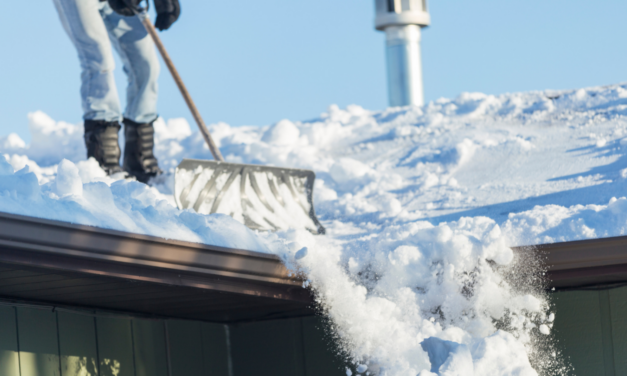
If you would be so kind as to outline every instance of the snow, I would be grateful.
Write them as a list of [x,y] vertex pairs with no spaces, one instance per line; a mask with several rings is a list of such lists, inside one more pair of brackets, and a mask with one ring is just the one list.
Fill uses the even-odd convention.
[[[183,239],[228,247],[257,250],[263,252],[269,252],[265,243],[252,232],[229,217],[223,215],[205,216],[190,212],[181,212],[174,207],[155,190],[135,181],[116,180],[105,176],[95,160],[83,161],[75,164],[64,158],[55,168],[38,169],[39,174],[30,171],[29,164],[15,172],[13,167],[4,158],[0,158],[0,211],[133,232],[168,238]],[[19,159],[13,158],[16,164],[21,165]],[[56,175],[47,175],[52,171],[56,171]]]
[[544,324],[543,324],[539,326],[539,330],[542,334],[547,335],[551,334],[550,333],[550,329],[548,325]]
[[541,281],[519,271],[531,268],[541,274],[539,263],[527,254],[514,254],[509,247],[627,234],[627,201],[625,194],[627,171],[627,84],[570,91],[517,93],[498,96],[467,92],[454,99],[440,99],[423,106],[370,111],[354,105],[341,109],[333,105],[317,119],[302,121],[282,120],[271,126],[232,127],[220,122],[209,127],[227,161],[312,169],[316,172],[315,209],[328,233],[323,237],[298,230],[257,234],[225,215],[206,216],[174,208],[172,171],[182,158],[211,158],[202,138],[183,118],[156,121],[156,155],[167,174],[153,182],[151,187],[117,176],[107,177],[94,160],[86,160],[81,126],[54,120],[40,111],[28,115],[32,143],[27,146],[15,133],[0,139],[0,211],[197,242],[277,254],[293,269],[303,273],[332,325],[346,356],[355,364],[346,374],[397,375],[557,375],[568,367],[551,346],[551,326],[558,312],[552,312]]

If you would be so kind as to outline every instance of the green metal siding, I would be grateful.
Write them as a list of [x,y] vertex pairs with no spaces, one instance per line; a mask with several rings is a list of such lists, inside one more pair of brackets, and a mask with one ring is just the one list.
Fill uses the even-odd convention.
[[262,369],[264,374],[278,376],[304,376],[303,358],[304,354],[302,339],[302,330],[300,320],[278,320],[257,323],[234,325],[231,330],[232,350],[234,371],[235,375],[247,375],[258,374]]
[[557,341],[557,346],[571,363],[574,369],[573,374],[580,376],[612,376],[627,375],[627,287],[605,290],[577,291],[556,292],[552,294],[556,318],[554,326],[554,333]]
[[331,375],[346,376],[346,363],[340,356],[337,346],[330,334],[329,328],[325,323],[323,319],[316,317],[302,318],[303,326],[303,334],[305,357],[305,376]]
[[611,320],[613,339],[615,370],[615,375],[627,375],[627,288],[611,289],[609,292],[611,307]]
[[201,323],[189,321],[169,320],[167,323],[170,349],[172,376],[204,375],[203,350]]
[[20,352],[20,367],[22,376],[61,376],[58,342],[56,314],[50,310],[17,307],[18,327],[18,336]]
[[554,330],[558,342],[558,346],[566,357],[573,365],[579,376],[587,374],[598,376],[597,371],[604,368],[603,355],[603,343],[601,325],[601,314],[599,304],[599,292],[577,291],[579,292],[561,292],[553,294],[554,308],[556,315]]
[[99,315],[80,312],[54,311],[50,307],[28,308],[0,304],[0,376],[187,376],[191,375],[232,376],[229,371],[229,355],[225,325],[189,321],[134,319],[111,315]]
[[204,363],[204,375],[213,376],[229,376],[229,357],[230,357],[227,345],[227,330],[225,325],[218,324],[202,323],[202,330],[203,355]]
[[611,318],[611,311],[610,290],[599,291],[599,306],[602,336],[603,348],[603,359],[605,374],[605,376],[615,376],[614,348]]
[[97,337],[100,366],[100,375],[105,376],[135,376],[135,370],[131,319],[104,317],[97,317]]
[[228,326],[194,321],[141,319],[93,312],[54,310],[50,307],[0,305],[0,376],[249,376],[345,376],[345,364],[338,356],[331,338],[325,335],[325,322],[316,317],[266,321]]
[[8,376],[19,376],[19,367],[18,344],[15,307],[0,306],[0,374]]
[[136,376],[168,376],[168,359],[166,346],[165,325],[163,321],[153,320],[138,320],[136,319],[132,321],[134,350],[135,356],[135,364]]
[[346,376],[346,365],[337,354],[336,347],[325,333],[326,325],[322,319],[315,317],[306,318],[270,321],[236,325],[232,326],[231,333],[234,376],[257,375],[288,376]]
[[59,345],[61,364],[62,376],[73,376],[98,375],[98,352],[94,317],[65,312],[57,312],[58,323]]

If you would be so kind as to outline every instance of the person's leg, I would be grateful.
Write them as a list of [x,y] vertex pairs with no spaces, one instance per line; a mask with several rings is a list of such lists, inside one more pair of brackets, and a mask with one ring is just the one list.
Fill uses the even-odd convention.
[[146,182],[161,172],[153,152],[154,146],[154,132],[153,123],[157,118],[156,104],[158,87],[159,63],[156,53],[154,43],[138,17],[124,17],[113,12],[107,4],[101,8],[101,13],[107,27],[112,44],[120,56],[124,64],[124,71],[128,76],[127,105],[124,115],[125,146],[123,167],[125,171],[134,176],[140,181]]
[[62,24],[74,45],[77,51],[81,68],[81,90],[82,104],[85,120],[121,121],[121,111],[113,74],[114,62],[111,45],[105,25],[99,11],[100,4],[99,0],[53,0],[58,11]]
[[62,24],[74,45],[77,51],[81,68],[81,92],[85,133],[85,141],[87,149],[87,157],[94,157],[109,174],[121,171],[119,164],[120,150],[118,143],[118,132],[120,128],[121,111],[113,74],[114,66],[114,60],[107,30],[99,11],[102,3],[97,0],[54,0]]
[[110,36],[111,43],[118,53],[124,65],[123,69],[127,76],[128,80],[126,108],[124,112],[124,118],[140,123],[151,123],[158,117],[157,110],[158,80],[160,69],[159,62],[153,41],[140,20],[137,16],[127,17],[115,13],[105,1],[100,11]]

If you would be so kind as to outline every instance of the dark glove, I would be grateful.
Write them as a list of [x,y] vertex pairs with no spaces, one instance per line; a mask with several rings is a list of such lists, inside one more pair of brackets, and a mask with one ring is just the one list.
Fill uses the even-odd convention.
[[166,30],[179,18],[180,14],[180,5],[178,0],[154,0],[155,7],[157,15],[155,23],[155,27],[161,31]]
[[123,16],[134,16],[135,12],[134,9],[138,11],[141,0],[107,0],[111,8],[117,13]]

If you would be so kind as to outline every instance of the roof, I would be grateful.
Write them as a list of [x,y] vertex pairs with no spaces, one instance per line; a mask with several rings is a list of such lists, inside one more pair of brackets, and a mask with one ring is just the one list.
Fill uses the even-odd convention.
[[575,288],[622,283],[627,282],[627,236],[575,241],[540,245],[531,247],[518,247],[513,249],[520,251],[530,251],[537,252],[542,257],[547,268],[547,276],[550,281],[550,286],[559,289]]
[[0,295],[3,299],[35,301],[55,305],[66,305],[216,322],[233,322],[308,315],[314,314],[311,292],[302,287],[302,280],[291,275],[278,257],[261,253],[172,240],[16,215],[0,213]]

